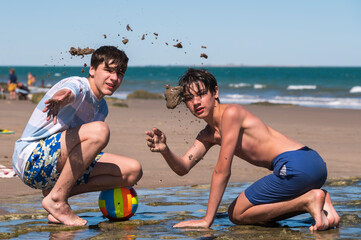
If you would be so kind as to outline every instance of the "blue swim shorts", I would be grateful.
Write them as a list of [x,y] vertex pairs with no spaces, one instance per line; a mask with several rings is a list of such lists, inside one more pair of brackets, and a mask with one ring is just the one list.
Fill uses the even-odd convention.
[[[33,188],[45,190],[53,188],[60,175],[60,174],[57,170],[57,161],[60,155],[61,149],[60,139],[62,132],[51,135],[47,139],[40,140],[38,144],[33,151],[28,160],[25,167],[23,180],[25,184]],[[103,154],[103,152],[100,152],[95,159],[85,171],[83,175],[77,180],[76,184],[78,185],[87,183],[89,178],[90,173],[94,167],[96,163],[100,158]]]
[[318,189],[322,187],[326,180],[327,176],[327,171],[326,164],[317,152],[307,147],[304,147],[298,150],[285,152],[275,157],[272,163],[273,170],[273,174],[264,177],[257,181],[245,190],[245,195],[250,202],[255,205],[272,203],[289,200],[305,193],[312,189]]

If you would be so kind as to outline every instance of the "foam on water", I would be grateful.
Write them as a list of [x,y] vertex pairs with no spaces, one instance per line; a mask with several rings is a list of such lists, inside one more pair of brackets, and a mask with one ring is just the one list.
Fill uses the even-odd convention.
[[317,97],[301,96],[299,97],[285,96],[265,97],[254,95],[229,94],[220,97],[222,103],[230,103],[247,104],[263,102],[267,102],[275,104],[289,104],[308,107],[322,107],[333,108],[356,109],[361,109],[361,98],[343,98],[321,97]]
[[249,87],[252,85],[248,83],[232,83],[228,85],[230,86],[228,87],[237,88]]
[[289,85],[287,88],[287,90],[313,90],[317,89],[317,86],[315,85]]
[[350,89],[350,93],[361,93],[361,86],[355,86]]

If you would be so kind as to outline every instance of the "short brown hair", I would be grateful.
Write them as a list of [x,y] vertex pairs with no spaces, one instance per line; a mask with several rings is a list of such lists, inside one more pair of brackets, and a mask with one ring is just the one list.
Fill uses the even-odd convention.
[[[198,88],[199,91],[200,89],[199,83],[203,83],[206,91],[210,91],[212,95],[216,93],[217,81],[215,77],[208,71],[204,69],[199,69],[189,68],[180,78],[178,84],[178,85],[183,87],[183,92],[185,92],[189,91],[189,88],[192,83],[195,83]],[[219,98],[216,98],[217,101],[220,102]]]
[[128,58],[124,51],[120,50],[117,48],[113,46],[103,46],[99,48],[92,54],[91,59],[91,66],[97,69],[98,66],[104,62],[105,66],[108,67],[113,64],[114,64],[117,72],[125,73],[129,59]]

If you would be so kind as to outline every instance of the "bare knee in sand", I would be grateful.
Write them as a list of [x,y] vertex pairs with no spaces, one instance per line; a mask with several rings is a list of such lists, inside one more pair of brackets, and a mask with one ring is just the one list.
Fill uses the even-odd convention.
[[298,197],[293,199],[281,202],[277,202],[268,204],[254,205],[250,203],[243,193],[230,205],[229,212],[229,217],[232,222],[239,225],[248,224],[260,224],[266,222],[281,220],[307,212],[314,218],[315,224],[309,227],[311,231],[321,230],[325,230],[330,228],[329,220],[325,214],[324,207],[326,199],[326,195],[324,191],[319,189],[313,189]]

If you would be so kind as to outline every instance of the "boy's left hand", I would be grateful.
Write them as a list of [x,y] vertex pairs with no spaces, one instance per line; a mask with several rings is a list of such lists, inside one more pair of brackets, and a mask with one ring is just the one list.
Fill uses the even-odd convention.
[[203,219],[199,219],[201,220],[191,220],[183,221],[174,225],[173,227],[175,228],[186,227],[197,227],[208,228],[210,227],[210,223]]

